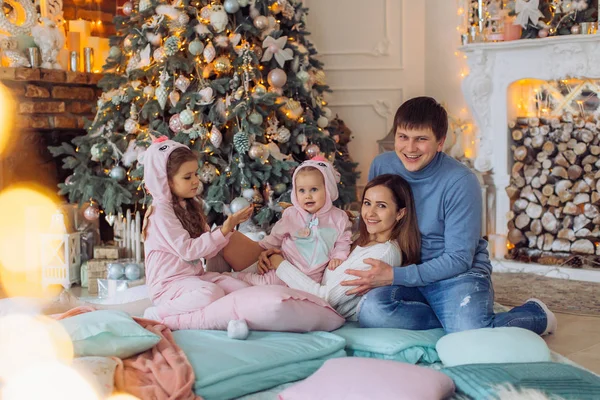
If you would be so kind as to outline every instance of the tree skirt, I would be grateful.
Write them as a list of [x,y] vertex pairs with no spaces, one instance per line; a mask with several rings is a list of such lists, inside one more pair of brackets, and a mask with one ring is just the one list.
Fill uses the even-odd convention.
[[600,283],[551,278],[534,274],[518,273],[494,273],[492,277],[495,293],[495,301],[504,305],[515,306],[520,305],[528,299],[534,297],[544,301],[552,311],[585,315],[600,316]]

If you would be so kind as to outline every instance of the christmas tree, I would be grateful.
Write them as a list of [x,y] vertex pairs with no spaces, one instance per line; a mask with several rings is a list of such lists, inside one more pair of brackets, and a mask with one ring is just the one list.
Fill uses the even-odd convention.
[[103,91],[95,119],[88,124],[86,134],[51,150],[55,156],[64,157],[64,167],[75,172],[59,185],[61,194],[67,194],[72,202],[98,204],[110,219],[124,206],[150,203],[143,186],[143,153],[154,137],[165,135],[192,148],[199,155],[199,172],[202,183],[198,191],[203,197],[207,213],[213,221],[233,199],[241,195],[252,201],[259,210],[254,219],[260,224],[273,221],[276,217],[278,201],[289,201],[292,169],[301,161],[322,154],[334,163],[342,175],[338,206],[355,201],[356,164],[352,163],[347,152],[349,132],[340,120],[333,118],[322,95],[328,90],[322,63],[314,58],[317,52],[308,39],[305,27],[307,11],[299,0],[227,0],[223,1],[179,0],[174,1],[140,0],[136,6],[126,2],[123,15],[114,17],[118,34],[111,39],[111,49],[100,85]]

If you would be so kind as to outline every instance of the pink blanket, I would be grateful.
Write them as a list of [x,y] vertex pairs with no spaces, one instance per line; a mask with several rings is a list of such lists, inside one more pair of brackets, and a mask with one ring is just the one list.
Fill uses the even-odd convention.
[[[156,321],[138,318],[133,318],[136,322],[146,329],[161,337],[161,339],[157,345],[147,351],[123,360],[114,357],[118,364],[115,374],[115,386],[118,391],[129,393],[141,399],[172,400],[202,400],[193,391],[195,379],[192,367],[182,350],[175,343],[171,330]],[[78,307],[56,316],[58,320],[96,310],[91,307]]]

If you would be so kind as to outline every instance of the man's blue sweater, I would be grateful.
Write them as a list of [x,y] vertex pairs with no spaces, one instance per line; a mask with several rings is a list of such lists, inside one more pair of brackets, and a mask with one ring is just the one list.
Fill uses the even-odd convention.
[[388,173],[401,175],[410,184],[414,197],[419,228],[421,235],[421,264],[414,264],[402,267],[395,267],[393,284],[412,287],[425,285],[456,276],[470,270],[488,275],[492,269],[487,249],[487,242],[481,237],[482,201],[481,187],[474,173],[461,163],[441,152],[423,169],[415,172],[407,171],[395,152],[387,152],[376,157],[372,163],[369,174],[369,180],[379,175]]

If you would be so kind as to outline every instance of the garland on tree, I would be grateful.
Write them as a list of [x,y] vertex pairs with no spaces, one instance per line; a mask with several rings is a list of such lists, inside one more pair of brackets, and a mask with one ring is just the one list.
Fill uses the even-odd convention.
[[60,186],[60,194],[68,194],[70,201],[97,203],[109,217],[121,211],[123,205],[149,204],[143,185],[143,156],[153,137],[165,135],[192,148],[199,155],[199,175],[202,183],[197,193],[204,198],[205,211],[213,221],[234,198],[243,195],[260,210],[255,217],[257,223],[273,222],[279,209],[275,205],[280,201],[289,201],[292,169],[301,161],[323,153],[341,173],[339,206],[355,201],[356,165],[350,159],[346,148],[351,135],[341,120],[334,119],[323,96],[328,89],[322,63],[314,58],[316,50],[307,38],[306,19],[307,10],[299,0],[227,0],[223,2],[200,0],[177,0],[173,3],[155,0],[140,0],[138,6],[123,8],[128,15],[114,17],[118,35],[111,38],[111,49],[104,69],[105,75],[99,84],[103,91],[95,119],[86,125],[87,134],[61,146],[50,148],[54,156],[64,157],[64,166],[74,172]]

